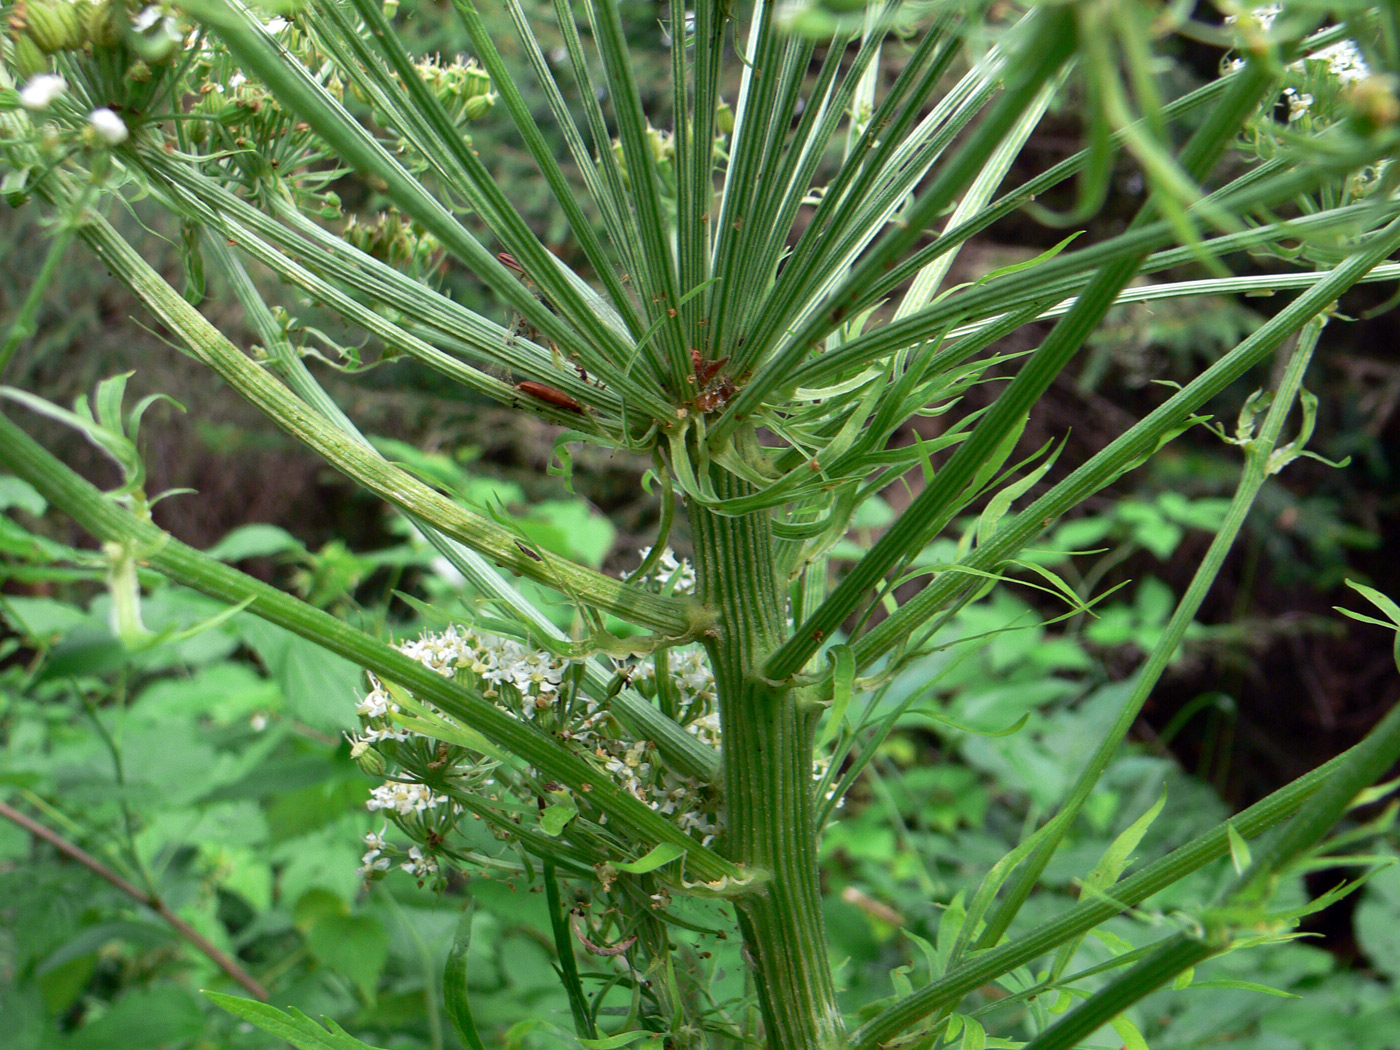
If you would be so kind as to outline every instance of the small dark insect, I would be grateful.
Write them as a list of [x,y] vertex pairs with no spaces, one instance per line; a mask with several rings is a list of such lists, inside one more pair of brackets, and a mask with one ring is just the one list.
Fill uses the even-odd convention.
[[564,392],[545,384],[529,380],[516,383],[516,389],[520,392],[561,409],[581,414],[585,412],[584,406]]
[[520,551],[537,562],[543,560],[539,554],[516,539],[515,544]]

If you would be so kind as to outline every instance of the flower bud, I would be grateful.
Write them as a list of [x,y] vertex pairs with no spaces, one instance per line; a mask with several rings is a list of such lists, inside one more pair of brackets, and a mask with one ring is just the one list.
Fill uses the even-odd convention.
[[85,25],[89,41],[96,47],[113,48],[120,44],[129,26],[125,5],[121,0],[108,0],[102,3],[91,5],[88,9],[85,20]]
[[675,149],[673,136],[668,132],[648,126],[647,132],[648,141],[652,154],[658,164],[666,164],[674,159]]
[[491,94],[492,84],[489,74],[473,59],[469,61],[463,68],[462,77],[462,94],[464,98],[470,99]]
[[31,0],[27,6],[27,22],[26,35],[46,54],[81,48],[87,40],[83,8],[69,0]]
[[51,62],[34,41],[26,34],[18,37],[13,44],[12,56],[15,70],[22,78],[28,79],[51,72]]
[[480,119],[493,107],[495,100],[495,94],[484,94],[468,97],[464,104],[464,113],[468,120],[474,121]]
[[352,757],[362,772],[373,777],[381,777],[384,773],[387,765],[384,757],[377,749],[362,741],[352,745]]
[[1400,122],[1400,101],[1397,97],[1395,80],[1391,77],[1382,75],[1371,75],[1350,85],[1346,93],[1347,100],[1351,106],[1353,118],[1363,131],[1372,133]]
[[120,116],[110,108],[102,107],[91,112],[88,117],[88,122],[98,139],[108,145],[115,146],[125,141],[129,136],[129,130]]
[[715,112],[714,125],[716,131],[720,134],[728,134],[733,131],[735,124],[735,119],[733,110],[727,102],[721,100]]

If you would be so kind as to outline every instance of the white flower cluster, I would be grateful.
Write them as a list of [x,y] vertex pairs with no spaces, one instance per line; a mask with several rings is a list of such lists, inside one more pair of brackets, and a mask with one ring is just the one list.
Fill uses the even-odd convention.
[[384,837],[387,830],[387,824],[378,832],[369,832],[363,838],[367,850],[362,857],[362,865],[356,872],[361,878],[368,879],[374,878],[380,873],[387,872],[391,866],[392,860],[386,852],[390,849]]
[[1352,40],[1344,40],[1327,47],[1310,56],[1310,60],[1326,62],[1330,71],[1343,85],[1365,79],[1371,75],[1371,71],[1358,45]]
[[426,813],[450,802],[446,797],[434,792],[424,784],[410,781],[393,781],[372,789],[366,808],[372,812],[382,810],[390,811],[402,816]]
[[501,702],[501,687],[510,687],[519,705],[518,714],[527,719],[533,718],[538,710],[546,709],[557,700],[568,664],[565,659],[512,640],[468,629],[460,630],[454,625],[439,633],[426,633],[416,640],[398,646],[401,652],[445,677],[452,678],[465,671],[487,685],[483,695]]
[[[688,559],[676,557],[670,547],[665,547],[645,580],[659,586],[668,586],[673,593],[688,594],[694,593],[697,580],[694,568]],[[639,549],[639,559],[644,562],[652,551],[652,547],[646,546]]]
[[[1262,31],[1268,32],[1282,11],[1282,3],[1271,3],[1251,9],[1250,16]],[[1224,25],[1235,25],[1239,23],[1239,16],[1230,13],[1224,20]]]
[[[660,761],[654,743],[626,736],[603,702],[566,687],[569,660],[510,639],[454,625],[399,644],[399,651],[436,673],[474,689],[517,718],[538,721],[636,799],[709,843],[723,831],[713,798],[701,782],[677,774]],[[718,748],[720,737],[716,684],[701,647],[673,650],[667,663],[670,694],[688,731],[707,746]],[[351,738],[352,756],[361,761],[374,745],[388,741],[396,745],[388,752],[401,766],[413,764],[407,756],[423,749],[424,741],[393,717],[401,711],[392,692],[372,674],[369,691],[356,707],[364,727],[361,736]],[[449,798],[415,779],[411,769],[401,769],[396,778],[374,789],[367,808],[390,816],[408,831],[436,813],[438,823],[461,811]],[[360,872],[365,878],[376,878],[394,867],[381,834],[368,838]],[[421,880],[437,871],[430,851],[419,850],[398,866]],[[655,695],[655,662],[645,659],[633,668],[630,681],[648,695]],[[437,754],[434,776],[470,777],[471,767],[443,765],[444,746],[429,740],[430,754]],[[673,558],[671,572],[682,568]],[[450,761],[471,762],[463,756]]]
[[424,854],[419,846],[411,846],[408,855],[409,859],[400,865],[401,869],[421,880],[438,873],[438,865],[435,859]]
[[[713,725],[713,739],[705,739],[713,746],[718,747],[717,697],[715,680],[703,649],[697,646],[683,649],[669,650],[668,669],[669,679],[679,701],[680,719],[691,732],[704,738],[709,725]],[[655,690],[656,667],[653,660],[648,658],[635,665],[632,671],[632,681]],[[712,724],[708,716],[715,716]]]
[[409,732],[391,722],[390,716],[400,711],[399,707],[391,698],[379,680],[372,674],[368,674],[371,690],[361,701],[357,707],[357,714],[367,722],[360,735],[351,738],[352,757],[358,758],[360,753],[370,745],[388,740],[408,740]]
[[[362,857],[362,863],[357,872],[362,878],[370,880],[380,878],[393,867],[393,858],[398,855],[398,850],[387,842],[385,836],[389,827],[385,825],[377,832],[370,832],[363,836],[363,842],[367,848]],[[439,873],[439,865],[431,855],[425,854],[421,847],[414,845],[408,850],[407,859],[397,866],[421,881]]]
[[[1358,45],[1352,40],[1344,40],[1317,51],[1305,60],[1299,60],[1291,65],[1290,69],[1302,72],[1306,61],[1325,63],[1329,72],[1343,85],[1367,79],[1372,73]],[[1261,31],[1268,33],[1282,10],[1282,4],[1274,3],[1251,9],[1250,16]],[[1289,96],[1290,122],[1297,120],[1313,102],[1312,95],[1298,94],[1291,89],[1284,93]],[[1233,72],[1244,66],[1244,59],[1236,58],[1226,63],[1226,72]],[[1228,15],[1223,22],[1227,25],[1239,24],[1238,15]]]

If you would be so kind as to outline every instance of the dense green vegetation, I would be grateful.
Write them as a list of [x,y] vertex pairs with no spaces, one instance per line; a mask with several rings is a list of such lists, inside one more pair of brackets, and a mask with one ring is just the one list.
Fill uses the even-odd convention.
[[[1248,694],[1292,700],[1294,683],[1253,681],[1259,647],[1286,638],[1360,639],[1394,682],[1388,638],[1400,612],[1366,559],[1385,527],[1335,492],[1383,491],[1390,453],[1328,370],[1358,284],[1394,279],[1400,30],[1389,11],[1242,10],[1223,25],[1131,2],[962,9],[920,4],[660,5],[314,3],[274,16],[220,0],[170,6],[30,0],[8,6],[0,80],[0,174],[16,292],[0,300],[0,468],[0,817],[0,1019],[18,1047],[804,1047],[1388,1047],[1400,1020],[1394,813],[1381,779],[1400,753],[1400,715],[1378,702],[1323,770],[1299,758],[1272,782],[1244,774]],[[226,403],[169,343],[212,370],[292,439]],[[1298,938],[1345,902],[1355,949]],[[1059,130],[1087,147],[1056,166],[1039,153]],[[355,482],[327,483],[299,448],[304,444]],[[196,463],[198,495],[164,490]],[[1294,580],[1318,595],[1282,610]]]

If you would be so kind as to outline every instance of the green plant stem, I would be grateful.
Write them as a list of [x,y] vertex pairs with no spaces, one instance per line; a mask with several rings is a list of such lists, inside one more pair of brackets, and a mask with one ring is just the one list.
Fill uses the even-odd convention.
[[683,635],[694,625],[683,601],[649,593],[553,554],[521,543],[513,533],[483,516],[464,509],[339,430],[243,354],[173,288],[102,217],[90,215],[80,234],[107,266],[199,358],[297,440],[318,452],[337,468],[389,502],[512,571],[558,589],[578,601],[670,635]]
[[673,843],[686,849],[686,870],[691,876],[711,881],[741,877],[741,871],[617,786],[606,774],[548,736],[392,648],[328,614],[185,545],[150,523],[123,509],[48,453],[9,419],[0,414],[0,464],[35,487],[53,505],[62,510],[99,539],[135,546],[139,559],[173,580],[233,605],[249,601],[248,611],[291,631],[409,691],[418,701],[433,705],[577,792],[588,794],[591,801],[632,834],[636,843]]
[[52,846],[74,861],[153,911],[229,977],[257,999],[266,1002],[268,997],[267,989],[233,959],[169,909],[157,895],[147,892],[132,884],[93,856],[47,827],[0,801],[0,815]]
[[[764,659],[782,640],[785,623],[772,550],[771,520],[766,512],[729,517],[692,503],[690,513],[700,597],[716,614],[715,626],[705,639],[715,674],[721,715],[727,828],[722,841],[723,852],[746,871],[764,875],[759,891],[736,900],[739,921],[765,1021],[767,1046],[775,1050],[831,1050],[840,1045],[843,1026],[828,960],[818,881],[812,765],[814,733],[819,707],[804,702],[798,689],[765,681],[758,673]],[[713,483],[720,498],[746,495],[749,486],[728,473],[718,471]]]
[[559,890],[558,877],[555,864],[546,858],[543,862],[543,879],[550,922],[561,976],[568,998],[576,1032],[580,1037],[594,1039],[599,1035],[589,1012],[587,1000],[582,987],[567,918]]
[[[997,534],[962,559],[958,566],[992,572],[1066,511],[1116,479],[1155,450],[1202,405],[1265,358],[1274,349],[1400,247],[1400,221],[1394,221],[1367,239],[1355,254],[1298,297],[1283,310],[1153,412],[997,530]],[[954,570],[942,573],[892,615],[853,643],[859,668],[864,668],[907,638],[912,627],[926,623],[932,614],[953,604],[959,595],[976,588],[980,581]]]
[[1218,574],[1267,478],[1271,475],[1270,462],[1290,410],[1294,404],[1326,319],[1321,317],[1309,322],[1302,332],[1258,436],[1246,444],[1244,470],[1227,514],[1160,639],[1152,650],[1118,716],[1091,757],[1086,762],[1076,782],[1034,850],[1008,882],[1003,897],[974,946],[979,949],[992,947],[1001,939],[1132,726],[1146,700],[1176,652]]
[[1165,940],[1158,948],[1079,1007],[1026,1044],[1023,1050],[1068,1050],[1079,1045],[1083,1038],[1111,1021],[1134,1003],[1162,987],[1182,973],[1223,950],[1228,945],[1225,940],[1214,942],[1195,938],[1185,934],[1178,934]]
[[1024,1050],[1069,1050],[1088,1034],[1181,973],[1212,956],[1230,949],[1237,928],[1248,935],[1279,920],[1271,919],[1266,908],[1280,873],[1315,847],[1342,816],[1359,793],[1386,773],[1400,755],[1400,705],[1395,705],[1363,741],[1344,755],[1338,766],[1288,824],[1272,837],[1226,894],[1222,906],[1205,912],[1203,934],[1182,933],[1168,939],[1132,968],[1029,1043]]
[[[1074,304],[971,433],[885,535],[864,556],[824,602],[765,665],[765,675],[781,680],[799,672],[827,635],[832,634],[866,595],[897,562],[923,545],[929,537],[929,523],[939,521],[957,497],[1048,388],[1110,308],[1118,294],[1137,271],[1147,254],[1146,249],[1100,268]],[[1183,148],[1180,159],[1183,170],[1196,179],[1206,174],[1273,78],[1261,63],[1251,63],[1208,119]],[[1131,228],[1146,226],[1155,218],[1160,196],[1154,193],[1136,216]],[[1058,61],[1045,70],[1043,80],[1058,68]]]
[[[1229,854],[1227,824],[1221,824],[1113,886],[1112,897],[1095,897],[1083,901],[1018,938],[988,950],[890,1006],[851,1035],[846,1045],[852,1050],[876,1050],[935,1011],[954,1005],[970,992],[1017,967],[1026,964],[1181,880],[1187,875]],[[1359,745],[1290,783],[1227,821],[1245,839],[1253,838],[1291,816],[1334,777],[1363,745]]]
[[[215,236],[205,238],[209,257],[217,262],[243,307],[248,320],[267,348],[271,366],[301,399],[367,450],[374,448],[315,379],[300,356],[291,348],[240,261],[224,241]],[[481,593],[508,610],[531,630],[563,644],[570,638],[504,579],[485,558],[420,518],[408,515],[408,521]],[[655,742],[668,762],[683,774],[708,782],[718,775],[718,760],[714,751],[631,690],[623,690],[611,699],[616,714],[639,735]],[[588,660],[583,671],[594,696],[605,696],[610,682],[597,660]]]

